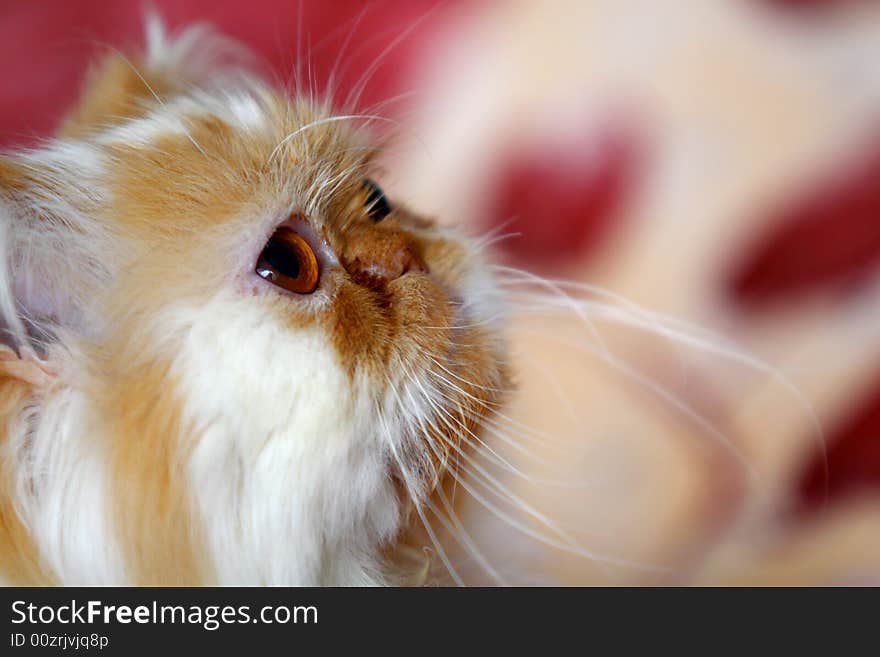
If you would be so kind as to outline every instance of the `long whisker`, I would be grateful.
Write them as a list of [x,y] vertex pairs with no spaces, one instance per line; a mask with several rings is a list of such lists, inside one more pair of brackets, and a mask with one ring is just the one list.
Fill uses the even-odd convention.
[[[585,488],[592,487],[593,483],[582,481],[569,481],[541,478],[530,475],[513,465],[457,419],[444,407],[430,400],[430,404],[435,410],[439,418],[452,432],[459,428],[472,437],[473,442],[460,433],[458,436],[462,442],[493,464],[514,475],[532,484],[558,488]],[[529,457],[531,461],[551,466],[551,462],[534,454],[502,432],[485,423],[485,419],[458,406],[458,411],[462,416],[472,420],[476,423],[484,423],[483,428],[506,444]],[[439,391],[441,396],[451,403],[455,403],[454,399]],[[471,460],[470,454],[460,453],[460,457],[466,460]],[[449,421],[454,422],[456,426],[450,426]]]
[[[463,389],[454,382],[448,379],[438,372],[432,370],[428,370],[429,374],[442,380],[444,384],[488,411],[495,417],[536,437],[546,439],[550,444],[556,440],[550,435],[523,424],[503,413],[500,409],[500,404],[493,404],[472,395]],[[456,375],[453,376],[460,378]]]
[[[649,391],[665,403],[680,412],[687,418],[695,423],[700,429],[713,438],[726,448],[728,452],[734,456],[744,470],[755,483],[761,482],[761,478],[753,465],[749,463],[730,438],[716,427],[706,418],[656,382],[634,368],[630,364],[616,356],[608,354],[598,354],[582,344],[556,336],[545,336],[550,339],[571,346],[576,349],[596,355],[610,366]],[[539,334],[536,330],[529,333]]]
[[[161,98],[133,63],[121,51],[114,47],[107,45],[106,47],[115,53],[130,69],[139,79],[144,86],[162,108],[167,108],[165,101]],[[193,145],[204,157],[208,158],[207,154],[198,142],[194,138],[181,119],[180,125],[188,139]]]
[[[528,536],[558,549],[589,558],[600,563],[652,570],[665,570],[653,565],[638,564],[627,560],[603,555],[584,549],[576,539],[545,515],[519,497],[476,462],[470,460],[470,465],[460,462],[460,469],[474,479],[474,483],[481,485],[489,492],[507,503],[515,504],[517,508],[536,520],[543,526],[559,538],[551,538],[526,526],[488,500],[478,492],[457,471],[449,471],[451,476],[486,509],[513,528]],[[466,453],[454,441],[449,443],[450,448],[467,459]]]
[[[668,339],[677,346],[687,346],[741,365],[768,376],[790,394],[809,420],[817,443],[822,453],[826,472],[828,468],[827,443],[824,430],[814,408],[805,397],[802,391],[777,368],[734,345],[727,339],[703,328],[666,315],[645,310],[623,297],[605,289],[587,284],[549,279],[541,279],[535,275],[515,268],[498,266],[492,268],[501,275],[499,282],[509,285],[537,285],[546,291],[546,286],[538,281],[548,282],[557,289],[589,293],[609,300],[615,305],[573,298],[566,293],[559,299],[540,293],[525,293],[523,297],[525,303],[517,302],[516,297],[510,297],[512,315],[533,314],[546,316],[548,312],[570,313],[573,303],[583,311],[575,314],[582,319],[585,314],[594,320],[603,320],[628,326]],[[616,358],[605,348],[605,355]],[[590,321],[591,334],[594,325]]]
[[518,270],[507,267],[493,267],[494,270],[502,272],[507,271],[512,271],[524,277],[534,284],[552,293],[579,318],[583,321],[589,332],[594,338],[602,350],[607,352],[608,348],[606,344],[592,320],[577,303],[577,302],[566,293],[561,286],[552,281],[523,270]]
[[[449,518],[457,531],[449,531],[456,539],[471,555],[490,577],[500,585],[505,585],[505,582],[484,556],[457,517],[451,504],[443,493],[442,484],[438,484],[436,491],[448,513]],[[427,429],[421,416],[417,416],[416,420],[421,428],[429,448],[438,458],[442,458],[442,454],[435,444],[432,438],[432,432]],[[392,388],[393,393],[402,409],[403,405],[397,392]],[[411,373],[407,372],[408,380],[417,381]],[[416,403],[408,389],[406,391],[414,405]],[[455,470],[449,469],[450,473]]]
[[425,12],[423,16],[411,22],[407,28],[405,29],[384,48],[362,75],[360,80],[354,85],[346,98],[344,106],[353,108],[358,102],[364,90],[384,60],[401,42],[407,38],[431,16],[440,5],[439,4]]
[[[455,514],[451,504],[444,494],[438,476],[438,483],[437,490],[443,504],[449,515],[448,521],[428,500],[424,501],[434,512],[450,533],[466,551],[470,553],[490,577],[503,586],[504,581],[482,554]],[[434,444],[431,432],[425,427],[424,419],[416,413],[415,418],[422,431],[429,448],[439,459],[443,460],[443,455]],[[389,389],[397,400],[398,406],[402,412],[406,412],[405,407],[395,387],[389,381]],[[404,371],[409,382],[415,380],[412,374],[404,366]],[[408,390],[406,390],[414,404],[415,402]],[[407,413],[411,418],[414,414]],[[451,528],[448,523],[452,524]]]
[[557,535],[561,540],[554,539],[532,529],[501,509],[475,490],[466,480],[454,471],[449,472],[475,500],[494,515],[514,529],[533,539],[562,551],[587,558],[597,563],[654,571],[667,571],[664,567],[634,562],[594,552],[581,547],[576,539],[560,528],[545,515],[514,494],[478,465],[474,464],[472,468],[463,464],[461,469],[478,484],[483,486],[489,493],[508,503],[513,503],[520,509],[537,520],[545,527]]
[[[413,381],[421,391],[424,398],[434,410],[438,419],[454,434],[455,434],[471,448],[485,450],[486,457],[491,461],[510,472],[530,481],[530,477],[515,467],[494,450],[462,422],[457,419],[446,409],[432,399],[417,378],[413,377]],[[461,431],[471,436],[474,442],[467,439]],[[455,401],[440,392],[441,396],[450,401]]]
[[284,137],[273,149],[267,161],[267,165],[271,163],[281,148],[292,139],[305,131],[318,126],[341,121],[347,121],[359,119],[381,121],[395,124],[399,122],[378,115],[364,114],[352,114],[350,115],[339,115],[318,119],[298,128]]
[[453,580],[461,587],[465,584],[453,566],[423,511],[421,496],[413,493],[414,483],[412,475],[404,464],[399,454],[381,408],[377,408],[377,416],[384,429],[384,435],[391,454],[403,478],[413,504],[426,530],[433,545]]

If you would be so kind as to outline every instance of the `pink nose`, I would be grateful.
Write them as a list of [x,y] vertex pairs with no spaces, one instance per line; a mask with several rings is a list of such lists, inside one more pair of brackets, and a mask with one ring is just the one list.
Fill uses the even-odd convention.
[[382,287],[411,271],[425,272],[429,271],[421,256],[419,247],[411,237],[401,231],[391,230],[377,230],[373,228],[349,236],[348,243],[342,258],[343,265],[354,281],[362,285],[373,288]]

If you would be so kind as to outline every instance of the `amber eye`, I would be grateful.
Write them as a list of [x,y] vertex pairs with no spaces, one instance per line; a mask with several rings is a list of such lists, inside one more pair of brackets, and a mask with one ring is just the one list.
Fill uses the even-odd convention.
[[376,222],[380,221],[390,214],[392,210],[390,205],[383,191],[376,183],[369,179],[364,180],[364,187],[366,194],[365,208],[373,221]]
[[318,263],[313,251],[307,242],[293,230],[287,227],[280,227],[272,236],[259,257],[255,270],[260,277],[286,290],[301,294],[311,294],[317,287],[319,275]]

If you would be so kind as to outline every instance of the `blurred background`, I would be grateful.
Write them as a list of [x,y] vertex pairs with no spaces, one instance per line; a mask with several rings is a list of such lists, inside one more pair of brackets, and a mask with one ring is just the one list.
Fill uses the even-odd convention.
[[[513,361],[519,387],[508,415],[486,437],[493,447],[469,484],[453,487],[451,500],[468,531],[435,518],[450,560],[467,583],[660,584],[880,584],[880,141],[880,4],[866,0],[598,0],[427,2],[388,0],[367,3],[277,0],[152,0],[170,29],[206,20],[255,51],[264,70],[284,84],[299,74],[321,90],[335,69],[338,100],[363,85],[357,106],[401,121],[380,180],[396,199],[476,235],[489,234],[515,300],[510,320]],[[127,0],[0,0],[0,148],[28,146],[49,135],[75,96],[90,63],[110,46],[130,51],[142,42],[143,2]],[[592,286],[563,288],[535,283],[524,271]],[[555,302],[537,299],[537,291],[555,294]]]

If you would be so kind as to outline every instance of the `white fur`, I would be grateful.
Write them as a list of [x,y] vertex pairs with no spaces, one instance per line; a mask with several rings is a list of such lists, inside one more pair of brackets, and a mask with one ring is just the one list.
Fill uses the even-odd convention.
[[173,102],[170,107],[165,107],[150,113],[144,117],[112,127],[96,136],[96,140],[100,143],[109,145],[120,144],[135,146],[148,146],[154,143],[157,139],[171,135],[179,135],[184,136],[189,133],[185,122],[187,118],[177,107],[179,103]]
[[290,331],[254,313],[253,305],[237,294],[227,292],[203,308],[180,308],[163,323],[184,326],[186,336],[175,369],[185,391],[187,419],[197,427],[198,443],[186,467],[207,534],[219,584],[304,584],[366,585],[379,583],[380,569],[375,555],[376,545],[392,537],[399,527],[399,510],[388,474],[388,465],[370,398],[370,385],[365,381],[350,383],[326,339],[315,330]]
[[153,105],[145,115],[105,129],[93,138],[101,145],[149,146],[155,144],[158,139],[166,138],[170,135],[189,136],[192,122],[201,118],[216,117],[221,119],[233,128],[249,131],[265,130],[268,126],[266,112],[258,99],[248,89],[209,91],[196,91],[168,100],[162,100],[158,106]]
[[16,476],[16,506],[39,548],[42,562],[59,581],[69,585],[108,585],[127,581],[119,546],[109,523],[113,492],[107,481],[106,443],[90,427],[88,419],[88,400],[74,390],[65,389],[50,396],[41,404],[25,415],[7,438],[7,453],[12,459]]
[[229,116],[235,120],[234,124],[245,130],[252,130],[257,131],[265,128],[267,123],[265,113],[259,102],[252,96],[248,94],[230,94],[228,97],[228,103],[227,107]]

